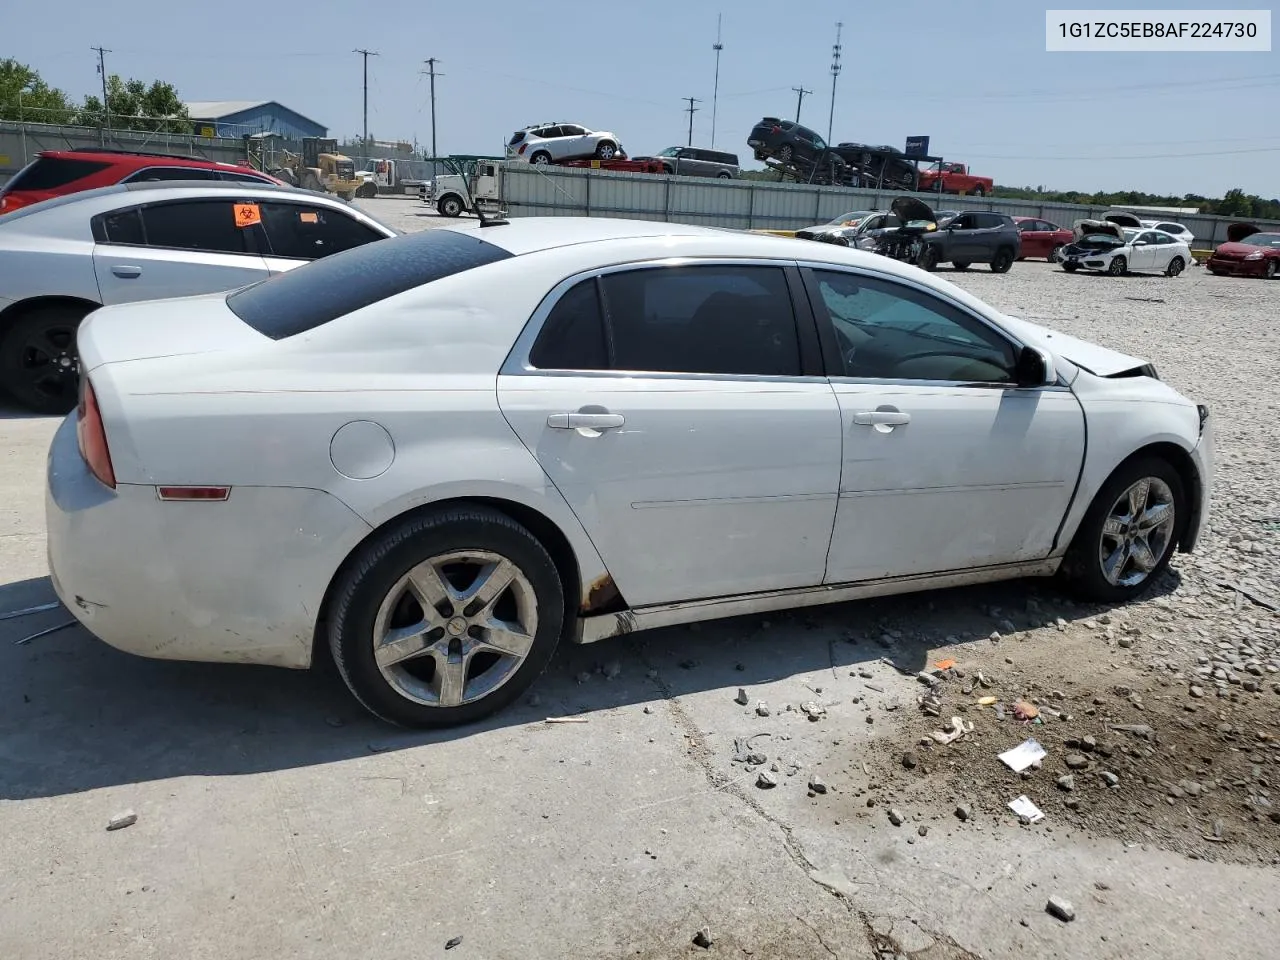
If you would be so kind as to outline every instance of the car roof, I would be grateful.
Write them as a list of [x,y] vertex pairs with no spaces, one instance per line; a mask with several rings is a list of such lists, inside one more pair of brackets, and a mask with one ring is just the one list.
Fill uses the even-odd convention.
[[201,157],[192,157],[154,152],[89,148],[77,148],[66,150],[43,150],[37,156],[59,159],[83,159],[121,163],[133,163],[140,166],[153,165],[172,165],[196,167],[204,169],[215,169],[222,168],[240,171],[251,170],[256,173],[260,173],[247,165],[213,160]]

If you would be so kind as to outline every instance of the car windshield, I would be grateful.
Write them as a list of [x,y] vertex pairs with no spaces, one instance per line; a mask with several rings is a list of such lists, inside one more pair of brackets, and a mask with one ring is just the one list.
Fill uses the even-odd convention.
[[827,146],[821,137],[815,134],[813,139],[814,145],[817,149],[822,150],[827,149]]
[[844,213],[828,222],[834,225],[840,225],[852,220],[860,220],[872,215],[873,211],[860,210]]
[[1250,245],[1267,247],[1280,249],[1280,233],[1259,233],[1246,238],[1243,242]]
[[1141,232],[1137,229],[1131,228],[1126,228],[1122,231],[1125,242],[1130,242]]
[[660,152],[657,156],[663,156],[667,157],[676,156],[680,148],[676,147],[669,147]]

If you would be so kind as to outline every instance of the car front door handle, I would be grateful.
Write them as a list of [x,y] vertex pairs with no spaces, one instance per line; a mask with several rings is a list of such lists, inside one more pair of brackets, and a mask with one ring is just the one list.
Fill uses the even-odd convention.
[[907,425],[911,418],[908,412],[878,410],[876,411],[863,411],[854,413],[852,417],[853,423],[862,425],[891,426]]
[[140,276],[142,271],[142,267],[135,265],[117,264],[112,266],[111,270],[114,275],[121,278],[135,278]]
[[588,413],[576,412],[549,415],[547,423],[549,427],[559,429],[602,430],[622,427],[625,422],[623,415],[611,413]]

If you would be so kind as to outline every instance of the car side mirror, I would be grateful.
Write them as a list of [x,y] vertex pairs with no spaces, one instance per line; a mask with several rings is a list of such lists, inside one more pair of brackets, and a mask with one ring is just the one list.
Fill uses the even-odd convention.
[[1047,352],[1031,346],[1024,346],[1019,353],[1015,369],[1016,384],[1021,387],[1035,387],[1049,385],[1057,381],[1056,367],[1053,356]]

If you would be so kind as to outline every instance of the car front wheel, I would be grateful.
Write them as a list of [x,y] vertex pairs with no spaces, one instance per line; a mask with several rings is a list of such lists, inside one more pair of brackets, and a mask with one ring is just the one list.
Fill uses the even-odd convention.
[[616,156],[617,148],[615,144],[610,141],[603,141],[597,146],[596,153],[597,158],[603,160],[611,160]]
[[1187,501],[1181,478],[1173,466],[1163,459],[1142,458],[1121,466],[1103,486],[1087,512],[1067,554],[1063,572],[1077,592],[1085,598],[1099,602],[1125,602],[1141,594],[1166,568],[1186,523]]
[[1014,257],[1011,251],[1003,249],[996,252],[990,262],[990,268],[992,272],[999,273],[1004,273],[1009,271],[1014,261]]
[[1061,243],[1052,247],[1047,260],[1052,263],[1061,261],[1063,246]]
[[488,508],[460,506],[404,519],[383,531],[358,551],[337,586],[329,619],[329,640],[336,666],[352,693],[370,712],[389,722],[412,727],[450,726],[475,721],[511,703],[543,672],[560,638],[566,617],[562,584],[553,560],[532,533],[500,512]]
[[1107,271],[1112,276],[1121,276],[1127,273],[1127,259],[1123,256],[1116,256],[1111,261]]
[[1268,260],[1264,269],[1264,277],[1267,279],[1274,279],[1277,275],[1279,262],[1275,259]]

